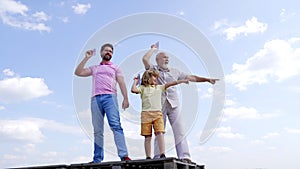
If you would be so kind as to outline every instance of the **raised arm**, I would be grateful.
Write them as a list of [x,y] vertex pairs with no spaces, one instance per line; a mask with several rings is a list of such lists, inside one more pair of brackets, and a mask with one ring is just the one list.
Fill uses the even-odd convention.
[[208,78],[196,76],[197,75],[189,75],[185,78],[188,80],[192,82],[208,82],[212,84],[215,84],[219,79]]
[[85,68],[85,65],[89,59],[93,56],[93,51],[91,50],[87,51],[86,50],[85,56],[81,62],[79,64],[75,70],[74,74],[78,76],[87,77],[85,76],[90,76],[91,74],[90,70],[87,68]]
[[142,60],[145,68],[147,71],[150,67],[150,63],[151,65],[150,60],[150,59],[153,54],[157,49],[157,47],[154,43],[152,46],[151,44],[151,49],[147,51],[143,57],[143,58]]
[[139,93],[139,91],[136,86],[138,81],[138,78],[136,77],[135,76],[134,81],[131,88],[131,92],[137,94]]
[[124,77],[122,76],[117,76],[117,81],[119,85],[123,98],[122,107],[124,110],[129,107],[129,104],[127,92],[126,85],[124,81]]
[[165,89],[167,89],[169,87],[174,86],[179,84],[184,83],[188,84],[189,82],[189,80],[185,79],[183,80],[179,80],[170,82],[165,84]]

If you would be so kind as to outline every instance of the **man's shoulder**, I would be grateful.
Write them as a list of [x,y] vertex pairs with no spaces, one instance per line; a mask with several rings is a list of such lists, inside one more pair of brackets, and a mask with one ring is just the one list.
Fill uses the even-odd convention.
[[171,71],[179,71],[180,73],[180,70],[176,68],[172,67],[167,68]]
[[151,64],[149,69],[159,70],[158,69],[158,65],[155,65]]

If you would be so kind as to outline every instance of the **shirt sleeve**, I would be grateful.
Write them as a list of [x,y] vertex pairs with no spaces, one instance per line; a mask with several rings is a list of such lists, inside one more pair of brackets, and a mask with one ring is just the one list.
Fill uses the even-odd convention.
[[93,74],[96,66],[95,65],[93,66],[88,67],[88,68],[91,73],[92,74]]
[[137,87],[138,93],[142,94],[142,92],[144,88],[144,87],[145,86],[141,85]]
[[116,66],[116,76],[123,76],[121,69],[120,70],[119,66]]
[[182,80],[186,79],[187,75],[185,72],[182,72],[176,69],[176,70],[178,74],[178,80]]

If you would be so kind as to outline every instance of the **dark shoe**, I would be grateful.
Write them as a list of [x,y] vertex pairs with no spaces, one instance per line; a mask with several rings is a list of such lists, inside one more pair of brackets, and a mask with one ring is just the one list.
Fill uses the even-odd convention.
[[192,159],[187,158],[183,158],[182,161],[190,164],[196,164],[190,160]]
[[132,160],[128,157],[124,157],[123,156],[122,161],[129,161]]
[[102,162],[96,162],[92,161],[87,164],[100,164]]
[[151,159],[151,157],[146,157],[146,159]]
[[163,152],[160,156],[160,158],[166,158],[165,154]]

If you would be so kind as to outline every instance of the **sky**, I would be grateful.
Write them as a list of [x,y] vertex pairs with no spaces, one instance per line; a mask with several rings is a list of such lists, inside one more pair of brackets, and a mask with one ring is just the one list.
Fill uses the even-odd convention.
[[[92,161],[93,145],[91,132],[89,103],[91,78],[74,77],[74,69],[83,57],[84,50],[95,48],[99,53],[99,47],[105,42],[109,41],[116,45],[112,61],[122,68],[128,92],[130,107],[125,111],[120,108],[122,126],[125,134],[129,155],[133,159],[144,159],[143,138],[139,133],[140,98],[129,91],[134,76],[143,71],[142,56],[154,42],[160,41],[160,50],[170,54],[170,65],[188,73],[206,77],[221,78],[215,86],[205,83],[191,83],[178,86],[186,127],[186,133],[192,160],[208,169],[254,169],[258,168],[271,169],[297,169],[300,152],[300,127],[298,110],[300,91],[300,2],[292,0],[282,1],[260,1],[256,0],[246,1],[229,0],[201,1],[193,0],[186,2],[177,0],[155,1],[97,1],[63,0],[31,1],[0,0],[0,35],[1,39],[0,56],[0,168],[81,163]],[[106,125],[105,136],[105,161],[118,161],[110,130]],[[200,138],[211,113],[217,113],[219,117],[212,135],[203,142]],[[171,129],[167,123],[166,144],[166,157],[176,157]],[[221,89],[225,95],[220,112],[213,112],[215,100],[218,94],[218,85],[222,85]],[[95,55],[86,65],[99,64],[99,55]],[[207,56],[204,52],[214,49],[213,56]],[[170,17],[176,21],[169,24],[165,17]],[[151,16],[162,16],[156,20],[150,20]],[[191,44],[200,40],[200,44],[196,47]],[[129,33],[131,36],[121,37],[122,33]],[[189,37],[183,40],[175,37]],[[123,97],[119,93],[119,102]],[[190,27],[195,31],[187,31]]]

